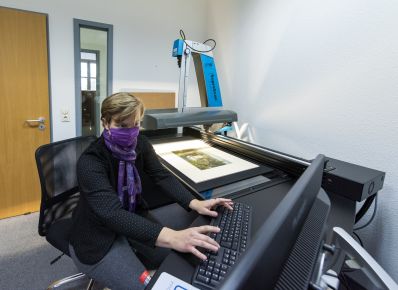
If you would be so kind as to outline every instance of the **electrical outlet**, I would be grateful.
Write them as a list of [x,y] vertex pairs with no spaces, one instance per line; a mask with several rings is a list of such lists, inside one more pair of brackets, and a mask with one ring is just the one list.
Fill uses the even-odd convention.
[[61,122],[70,122],[70,114],[69,110],[65,109],[64,109],[62,110],[61,111]]

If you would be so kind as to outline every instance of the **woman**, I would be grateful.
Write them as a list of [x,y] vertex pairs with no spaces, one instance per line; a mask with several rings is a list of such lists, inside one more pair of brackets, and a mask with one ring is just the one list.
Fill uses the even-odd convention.
[[139,289],[138,278],[144,267],[137,259],[136,254],[149,267],[158,266],[167,253],[164,248],[184,252],[189,252],[203,260],[207,257],[197,249],[198,246],[216,252],[219,248],[218,243],[205,234],[209,232],[218,232],[219,228],[211,226],[194,227],[181,230],[174,230],[151,220],[145,207],[145,202],[141,194],[143,190],[140,175],[147,174],[152,182],[188,211],[193,210],[200,214],[214,217],[218,214],[211,209],[217,205],[223,205],[232,210],[232,201],[228,199],[214,199],[203,201],[197,199],[179,183],[177,179],[161,165],[152,146],[146,138],[139,134],[139,124],[144,112],[143,103],[130,93],[118,93],[104,99],[101,109],[101,118],[104,129],[101,137],[90,145],[80,158],[77,165],[77,173],[81,196],[73,215],[74,223],[70,238],[71,256],[79,270],[108,286],[113,290],[124,289]]

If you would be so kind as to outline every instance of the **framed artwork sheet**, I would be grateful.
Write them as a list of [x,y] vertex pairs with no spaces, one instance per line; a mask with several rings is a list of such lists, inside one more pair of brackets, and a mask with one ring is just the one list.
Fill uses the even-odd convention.
[[156,152],[161,158],[195,183],[202,183],[211,180],[260,167],[258,165],[218,149],[211,146],[201,140],[187,140],[185,141],[181,141],[158,144],[153,145]]

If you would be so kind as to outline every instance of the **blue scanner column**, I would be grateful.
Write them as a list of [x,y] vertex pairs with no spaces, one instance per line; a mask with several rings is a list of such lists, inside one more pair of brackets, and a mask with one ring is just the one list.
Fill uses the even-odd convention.
[[203,76],[205,81],[205,85],[207,100],[207,107],[221,107],[223,106],[217,73],[215,63],[213,58],[203,54],[201,54],[200,57],[202,65],[203,72]]

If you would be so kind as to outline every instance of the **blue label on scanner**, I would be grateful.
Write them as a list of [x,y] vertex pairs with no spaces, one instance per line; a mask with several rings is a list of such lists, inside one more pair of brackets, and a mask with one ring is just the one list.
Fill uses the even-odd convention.
[[218,79],[215,64],[213,58],[203,54],[202,53],[201,58],[206,89],[208,105],[208,107],[219,107],[223,106],[221,96]]

